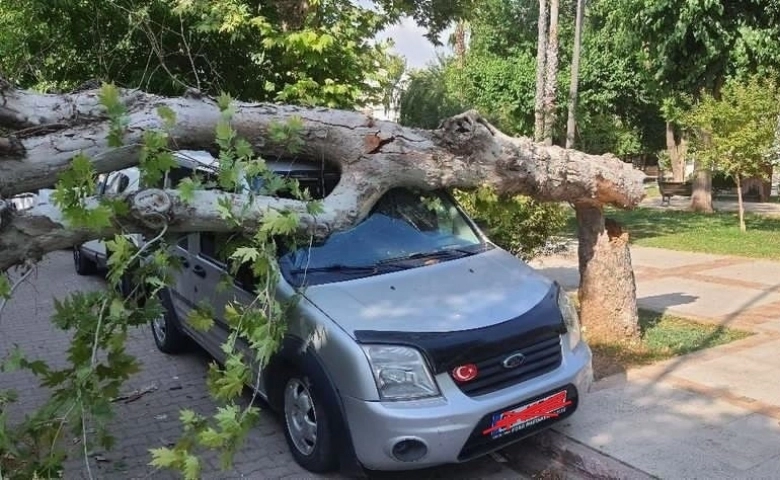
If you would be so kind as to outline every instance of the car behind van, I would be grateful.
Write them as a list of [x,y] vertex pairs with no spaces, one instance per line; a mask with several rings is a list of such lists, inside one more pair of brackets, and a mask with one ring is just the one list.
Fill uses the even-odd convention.
[[[582,338],[577,312],[563,289],[490,241],[447,192],[397,188],[386,192],[363,222],[313,245],[279,253],[278,262],[281,276],[275,292],[280,301],[301,294],[290,317],[283,345],[260,374],[259,393],[280,416],[289,448],[296,461],[311,472],[381,470],[406,470],[469,461],[543,430],[575,413],[592,380],[591,351]],[[226,244],[226,235],[202,232],[185,235],[172,249],[183,265],[171,286],[159,293],[165,313],[151,323],[155,345],[166,354],[180,352],[192,339],[219,361],[225,358],[220,346],[230,333],[224,314],[228,302],[248,303],[254,300],[252,274],[240,274],[231,289],[217,288],[227,268],[227,259],[220,246]],[[317,197],[328,195],[338,181],[338,173],[317,164],[275,164],[278,174],[296,178]],[[205,298],[214,309],[214,327],[205,333],[192,328],[185,319],[193,308]]]

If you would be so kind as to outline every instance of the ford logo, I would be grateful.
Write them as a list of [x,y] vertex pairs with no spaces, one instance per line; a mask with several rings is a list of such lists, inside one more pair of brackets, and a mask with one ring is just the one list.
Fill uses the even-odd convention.
[[505,358],[502,363],[503,367],[509,369],[513,369],[519,367],[525,363],[526,357],[521,353],[515,353]]

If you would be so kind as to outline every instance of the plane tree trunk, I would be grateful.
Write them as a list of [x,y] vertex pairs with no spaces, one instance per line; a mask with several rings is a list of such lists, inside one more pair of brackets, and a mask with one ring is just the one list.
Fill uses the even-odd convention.
[[578,251],[580,274],[579,303],[583,322],[586,327],[586,337],[591,341],[635,343],[640,337],[636,299],[636,288],[629,247],[629,235],[618,222],[605,217],[601,206],[592,202],[582,202],[575,205],[578,227],[579,246]]
[[[114,226],[98,232],[69,227],[58,210],[49,205],[14,212],[11,202],[0,200],[0,273],[17,264],[35,261],[47,252],[121,232],[155,232],[165,226],[171,232],[235,230],[239,228],[222,220],[218,199],[226,197],[237,212],[242,208],[242,228],[251,232],[270,211],[293,210],[302,218],[300,229],[319,237],[358,223],[385,192],[397,185],[423,189],[492,187],[501,195],[527,195],[539,200],[589,206],[588,215],[579,214],[581,242],[593,252],[582,257],[583,301],[583,322],[608,321],[614,314],[588,306],[607,301],[626,306],[635,301],[627,242],[615,242],[596,211],[606,204],[631,209],[644,198],[643,173],[611,155],[597,156],[533,142],[530,138],[507,136],[488,123],[477,111],[469,111],[445,120],[437,130],[410,129],[390,122],[378,121],[358,112],[235,102],[232,126],[260,155],[271,156],[284,154],[284,146],[274,144],[267,133],[276,124],[294,118],[300,120],[303,145],[298,157],[324,159],[341,170],[341,182],[323,201],[323,213],[308,215],[305,202],[200,190],[186,203],[176,190],[143,189],[120,198],[128,204],[127,212],[113,218]],[[0,86],[0,125],[13,132],[0,140],[0,198],[52,186],[77,152],[87,156],[98,174],[137,165],[144,131],[164,126],[156,110],[164,105],[176,113],[176,124],[169,131],[170,144],[178,148],[214,150],[214,130],[222,115],[214,99],[196,96],[167,98],[133,90],[120,90],[128,114],[123,148],[108,147],[109,120],[99,103],[97,91],[58,95],[44,95]]]

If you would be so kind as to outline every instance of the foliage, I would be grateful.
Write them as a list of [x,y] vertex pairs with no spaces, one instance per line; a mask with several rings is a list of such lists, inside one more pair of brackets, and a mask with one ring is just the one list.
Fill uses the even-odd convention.
[[441,61],[425,69],[411,72],[407,86],[402,92],[400,98],[400,114],[399,123],[406,126],[430,129],[437,128],[442,120],[451,116],[462,112],[465,108],[458,101],[448,85],[448,77],[449,61]]
[[675,316],[640,309],[639,314],[640,327],[642,331],[642,342],[634,347],[623,344],[613,344],[588,341],[593,350],[594,376],[598,379],[614,374],[623,372],[629,367],[649,364],[670,358],[721,345],[745,338],[751,335],[749,332],[717,325],[701,323]]
[[517,256],[526,260],[535,256],[547,245],[551,238],[559,234],[565,224],[566,218],[564,209],[559,204],[542,203],[525,196],[517,196],[509,198],[501,198],[489,189],[482,188],[475,191],[465,192],[456,192],[456,197],[464,208],[475,220],[486,227],[488,236],[500,247]]
[[[694,157],[704,166],[726,174],[733,178],[739,188],[742,180],[751,177],[767,177],[766,167],[778,163],[777,155],[771,153],[780,114],[777,86],[774,81],[753,76],[745,80],[731,79],[724,86],[718,98],[705,92],[687,116],[685,121],[694,134],[691,150]],[[747,228],[742,218],[744,209],[741,196],[739,197],[740,226],[743,231]]]
[[452,21],[468,17],[473,9],[479,2],[474,0],[373,0],[376,4],[383,8],[393,21],[398,20],[401,16],[406,15],[414,19],[418,25],[426,30],[426,37],[435,44],[440,44],[439,35],[450,25]]
[[70,0],[53,2],[49,0],[21,0],[0,5],[0,68],[6,77],[24,87],[33,87],[43,90],[71,90],[87,79],[99,79],[162,94],[181,94],[190,86],[213,96],[224,90],[246,100],[269,100],[350,108],[363,102],[378,100],[380,92],[368,82],[378,81],[377,72],[386,59],[386,45],[374,42],[373,37],[393,19],[348,0],[321,0],[313,2],[258,2],[251,0]]
[[685,118],[688,128],[695,132],[691,147],[698,160],[717,171],[721,171],[737,179],[764,175],[763,169],[770,160],[777,160],[768,157],[775,135],[780,108],[778,102],[777,86],[774,81],[754,76],[744,81],[733,79],[724,84],[719,100],[705,92]]

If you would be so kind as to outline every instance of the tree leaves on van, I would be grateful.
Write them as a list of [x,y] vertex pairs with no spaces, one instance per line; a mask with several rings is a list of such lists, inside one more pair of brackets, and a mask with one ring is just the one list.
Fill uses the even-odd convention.
[[192,327],[197,330],[203,332],[207,331],[213,327],[214,323],[214,312],[212,306],[203,301],[190,311],[187,320]]

